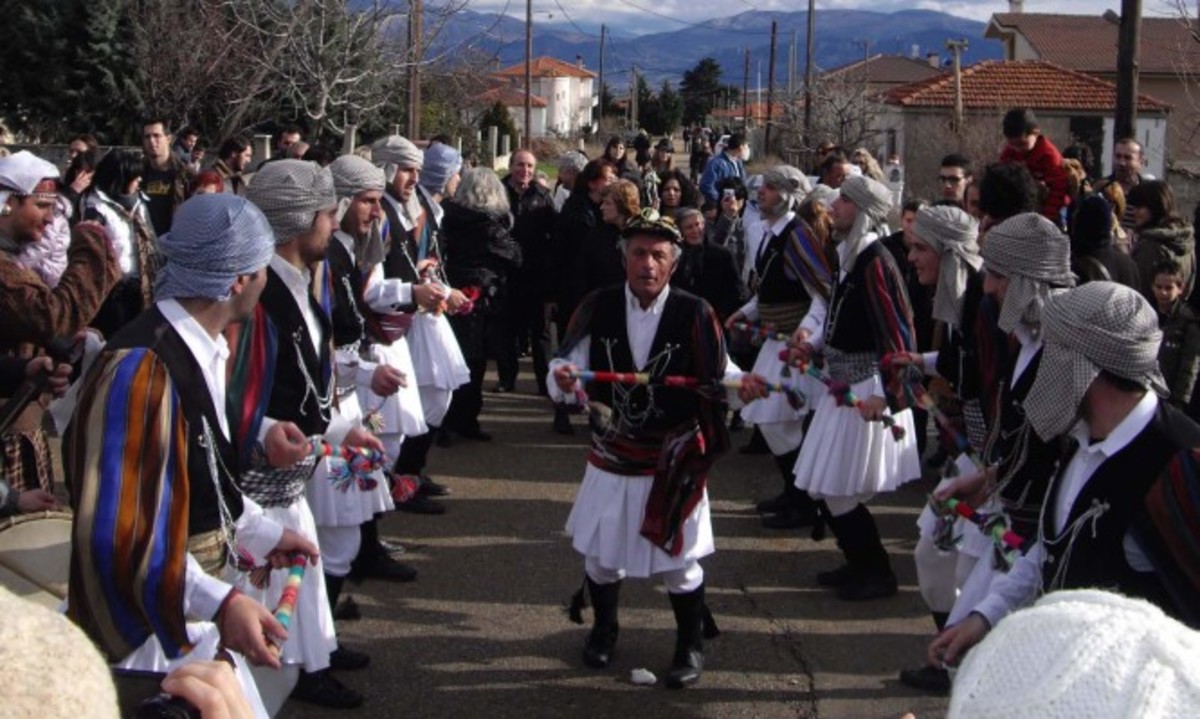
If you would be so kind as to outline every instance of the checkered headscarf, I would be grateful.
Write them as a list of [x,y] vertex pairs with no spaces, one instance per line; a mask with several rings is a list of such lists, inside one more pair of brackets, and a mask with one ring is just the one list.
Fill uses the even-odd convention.
[[[337,217],[340,224],[355,196],[362,192],[371,191],[384,191],[386,187],[385,172],[370,161],[354,155],[342,155],[329,165],[338,199],[338,210]],[[381,262],[385,255],[379,222],[374,222],[367,238],[355,238],[355,261],[358,268],[368,270]]]
[[1042,313],[1042,338],[1045,346],[1035,381],[1023,406],[1034,430],[1047,441],[1068,431],[1078,415],[1081,402],[1089,387],[1102,370],[1134,382],[1163,396],[1169,394],[1158,366],[1157,356],[1162,336],[1155,311],[1137,291],[1116,283],[1096,281],[1058,295],[1047,302]]
[[398,168],[405,168],[414,167],[418,169],[423,169],[424,163],[424,153],[409,140],[399,135],[391,135],[377,141],[371,145],[372,161],[378,166],[384,169],[388,183],[392,181]]
[[916,236],[940,254],[939,276],[934,298],[932,317],[951,326],[961,328],[963,301],[971,271],[978,270],[982,263],[977,242],[978,226],[975,220],[960,208],[948,206],[924,207],[917,213],[915,231]]
[[334,208],[338,205],[333,176],[328,168],[322,168],[315,163],[298,160],[286,159],[267,163],[257,171],[246,190],[246,197],[263,212],[275,233],[275,244],[284,244],[307,231],[313,226],[315,212]]
[[842,269],[848,273],[853,267],[857,256],[866,242],[867,235],[874,233],[879,236],[887,234],[886,218],[893,206],[891,190],[884,184],[864,176],[853,176],[846,179],[840,187],[840,195],[850,200],[858,209],[857,217],[851,229],[845,234],[835,233],[834,239],[847,245]]
[[170,232],[160,236],[157,242],[165,263],[156,273],[155,300],[182,298],[228,299],[235,279],[240,275],[251,274],[265,267],[274,253],[274,237],[271,226],[260,210],[246,199],[229,193],[209,193],[195,196],[183,203],[175,213]]
[[1074,286],[1074,276],[1071,272],[1069,239],[1049,220],[1037,213],[1023,213],[1008,219],[989,229],[981,254],[987,269],[1008,278],[1009,282],[998,320],[999,327],[1007,333],[1012,333],[1020,322],[1036,331],[1041,322],[1042,306],[1057,292]]

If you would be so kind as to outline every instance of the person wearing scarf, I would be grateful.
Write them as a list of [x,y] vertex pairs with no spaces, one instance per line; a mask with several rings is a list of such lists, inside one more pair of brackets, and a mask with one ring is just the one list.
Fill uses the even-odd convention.
[[1195,472],[1200,460],[1200,427],[1162,399],[1168,393],[1156,361],[1161,337],[1154,309],[1136,290],[1112,282],[1094,281],[1049,299],[1042,312],[1043,357],[1033,386],[1024,404],[1031,425],[1042,440],[1064,438],[1064,461],[1049,486],[1034,542],[1007,573],[997,579],[971,613],[932,643],[929,651],[951,665],[1010,613],[1030,604],[1042,592],[1103,586],[1130,597],[1145,599],[1194,628],[1200,625],[1195,598],[1200,586],[1200,556],[1195,547]]
[[[589,399],[593,414],[592,446],[584,478],[566,525],[574,547],[585,559],[585,586],[594,608],[594,623],[582,653],[585,665],[599,669],[608,667],[618,634],[618,599],[623,578],[661,577],[666,586],[677,625],[675,654],[665,679],[667,687],[680,688],[698,682],[704,665],[705,583],[700,560],[715,552],[706,484],[709,467],[730,443],[724,423],[725,390],[717,385],[727,372],[725,346],[718,318],[705,301],[669,286],[680,255],[680,237],[673,224],[649,209],[634,217],[621,233],[627,268],[627,282],[596,290],[583,299],[572,317],[559,357],[551,362],[547,383],[553,400],[575,403]],[[586,370],[649,373],[649,385],[593,384],[585,388],[571,373]],[[671,374],[698,378],[702,390],[662,386],[654,381]],[[581,589],[573,606],[582,609]]]
[[[308,495],[323,494],[316,502],[324,517],[339,502],[334,492],[371,492],[360,482],[339,483],[328,458],[318,458],[311,448],[321,442],[340,447],[361,447],[382,450],[382,444],[355,420],[342,415],[337,407],[328,301],[320,305],[312,293],[313,272],[325,255],[333,234],[337,203],[332,172],[311,162],[284,159],[263,166],[248,186],[246,198],[262,210],[274,234],[275,252],[270,259],[265,288],[252,316],[228,333],[236,340],[228,409],[234,440],[243,464],[242,490],[265,507],[268,517],[316,542],[318,529]],[[323,571],[309,571],[301,585],[288,641],[282,646],[281,661],[302,668],[292,697],[332,708],[349,708],[362,704],[363,696],[342,684],[329,669],[365,667],[366,657],[341,648],[336,640]],[[329,542],[320,548],[333,576],[345,570],[359,549],[360,532],[342,531],[327,535]],[[282,568],[265,576],[253,575],[242,579],[241,589],[275,607],[286,584],[288,571]],[[270,468],[272,457],[303,447],[305,460],[286,470]]]
[[[264,605],[228,584],[232,573],[286,563],[294,550],[316,559],[316,544],[272,520],[257,503],[239,492],[240,464],[224,410],[228,348],[222,331],[252,313],[265,283],[265,268],[273,252],[272,230],[260,211],[245,200],[229,195],[207,195],[182,204],[172,229],[159,243],[165,262],[157,278],[155,303],[111,339],[81,381],[78,404],[64,434],[64,464],[74,512],[68,614],[112,662],[123,668],[166,672],[188,662],[210,660],[221,646],[232,651],[245,689],[257,707],[256,716],[266,716],[244,662],[280,666],[267,645],[288,635]],[[304,453],[276,455],[278,466],[290,466]]]
[[[914,425],[904,388],[920,378],[914,368],[882,366],[884,356],[916,350],[913,320],[903,276],[879,239],[887,233],[884,221],[892,207],[892,192],[883,184],[865,177],[850,177],[841,186],[838,199],[833,203],[834,238],[839,266],[828,305],[814,297],[809,316],[824,317],[822,333],[795,337],[797,359],[809,363],[817,350],[824,350],[825,373],[836,382],[845,383],[862,402],[860,407],[843,406],[831,391],[817,395],[814,417],[794,467],[797,487],[824,501],[828,511],[827,520],[847,561],[841,568],[818,574],[817,583],[836,589],[839,599],[854,601],[893,596],[898,588],[874,518],[865,505],[876,493],[890,491],[921,475]],[[878,420],[888,414],[899,430],[891,430]]]
[[383,197],[384,223],[383,239],[385,250],[384,277],[395,281],[399,294],[394,309],[412,315],[408,337],[427,433],[406,437],[394,466],[395,474],[416,479],[420,484],[419,497],[399,507],[407,511],[434,514],[444,513],[445,507],[429,498],[449,493],[447,488],[431,480],[425,473],[428,454],[450,406],[453,390],[470,382],[470,370],[444,313],[459,311],[467,306],[467,298],[446,280],[441,235],[442,208],[418,182],[425,164],[424,153],[406,138],[394,134],[372,144],[372,161],[383,169],[388,183]]
[[[830,298],[835,264],[825,238],[797,214],[797,208],[804,199],[809,182],[798,169],[784,165],[766,170],[757,193],[763,234],[761,241],[754,242],[755,254],[747,259],[754,265],[753,275],[757,278],[755,295],[726,321],[726,327],[735,335],[734,322],[759,324],[776,332],[820,341],[824,315],[811,312],[814,303],[823,308]],[[742,419],[759,429],[783,478],[783,492],[758,504],[764,528],[789,529],[812,526],[815,539],[824,535],[817,504],[809,494],[795,485],[794,469],[804,435],[803,425],[810,410],[808,402],[819,395],[814,391],[803,394],[803,405],[777,392],[750,401],[741,410]],[[788,348],[784,341],[766,337],[758,353],[750,376],[772,382],[783,381],[791,374],[780,354]]]

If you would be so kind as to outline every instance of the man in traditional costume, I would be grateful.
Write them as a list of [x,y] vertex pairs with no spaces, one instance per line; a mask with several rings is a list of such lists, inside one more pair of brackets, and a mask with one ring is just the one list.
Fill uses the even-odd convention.
[[[340,415],[334,401],[332,333],[327,309],[312,296],[312,270],[324,257],[333,234],[337,204],[332,174],[314,163],[284,159],[264,165],[248,187],[246,197],[263,211],[275,235],[275,254],[270,258],[265,288],[253,315],[239,328],[229,407],[237,448],[249,469],[243,473],[242,490],[265,507],[268,516],[310,539],[317,540],[316,520],[306,495],[323,495],[317,503],[326,510],[339,504],[338,492],[371,493],[374,488],[330,467],[332,460],[310,450],[305,461],[286,471],[261,467],[281,447],[362,447],[382,450],[381,443],[355,421]],[[350,708],[363,703],[362,695],[341,683],[329,670],[363,668],[369,658],[337,645],[323,572],[309,572],[301,585],[290,638],[282,649],[282,661],[303,667],[292,697],[333,708]],[[359,530],[331,533],[322,551],[335,576],[347,570],[359,547]],[[274,606],[285,586],[287,570],[278,570],[265,577],[252,576],[243,581],[243,590]],[[279,433],[281,423],[292,424],[288,432]]]
[[838,569],[818,574],[818,584],[836,588],[839,599],[863,600],[894,595],[898,586],[875,522],[865,504],[875,493],[893,490],[903,483],[921,477],[911,409],[907,409],[903,383],[920,380],[912,368],[880,366],[884,355],[915,350],[912,315],[903,278],[890,254],[878,240],[886,234],[884,221],[892,206],[892,193],[884,184],[859,176],[846,179],[831,209],[839,270],[827,311],[814,297],[814,312],[826,312],[823,335],[799,342],[798,360],[809,363],[814,350],[824,349],[827,376],[861,400],[856,407],[847,405],[845,393],[826,392],[817,402],[813,419],[795,465],[796,486],[826,503],[829,523],[847,562]]
[[1200,427],[1160,398],[1169,395],[1156,361],[1161,337],[1154,309],[1137,291],[1115,283],[1097,281],[1048,299],[1041,314],[1043,354],[1034,383],[1024,403],[1030,424],[1042,440],[1065,437],[1064,460],[1045,494],[1036,543],[1016,560],[1008,573],[994,581],[987,596],[929,646],[930,663],[954,664],[1008,613],[1030,604],[1042,592],[1097,586],[1148,600],[1194,628],[1200,625],[1200,613],[1195,600],[1200,587],[1200,553],[1196,548],[1196,470],[1200,463]]
[[[794,167],[783,165],[765,171],[758,193],[759,210],[764,219],[764,234],[753,258],[758,287],[755,296],[726,322],[732,333],[740,332],[733,325],[738,322],[756,323],[770,334],[763,341],[751,373],[777,383],[793,374],[779,354],[787,350],[787,342],[775,337],[778,333],[790,336],[798,332],[803,337],[819,343],[824,315],[808,313],[816,296],[824,307],[829,301],[833,272],[824,239],[795,212],[803,197],[807,179]],[[759,428],[784,479],[784,492],[758,504],[766,528],[783,529],[820,525],[818,506],[809,494],[795,486],[794,467],[804,435],[804,421],[809,412],[808,396],[771,393],[745,404],[740,413],[743,420]],[[804,387],[811,383],[800,380]]]
[[[116,255],[101,224],[81,221],[72,231],[66,267],[57,285],[51,288],[34,270],[24,267],[17,259],[23,248],[42,241],[45,228],[52,222],[57,198],[58,168],[26,150],[0,159],[0,349],[25,355],[49,345],[55,338],[72,338],[90,323],[121,274]],[[0,437],[3,454],[1,478],[18,491],[33,490],[52,491],[52,461],[43,422],[45,409],[35,401],[18,417],[9,431]]]
[[[258,208],[233,195],[204,195],[181,205],[171,232],[158,239],[166,263],[157,278],[156,303],[111,339],[82,382],[78,405],[64,437],[64,464],[75,512],[68,612],[112,662],[133,670],[168,671],[186,662],[210,660],[222,646],[257,664],[280,666],[267,644],[285,639],[287,634],[264,605],[219,578],[224,570],[285,564],[294,551],[316,560],[316,544],[272,520],[240,490],[240,465],[224,410],[228,350],[222,331],[252,313],[266,281],[265,267],[273,253],[272,230]],[[237,662],[244,689],[265,717],[254,683],[239,658]],[[288,466],[306,454],[303,449],[272,455],[278,466]]]
[[[618,594],[623,578],[661,576],[667,588],[677,624],[676,650],[665,683],[674,689],[696,683],[703,669],[704,573],[699,560],[715,551],[705,483],[708,467],[729,445],[724,421],[726,404],[720,383],[726,368],[726,352],[718,318],[705,301],[670,287],[669,281],[681,251],[680,237],[674,225],[651,211],[632,220],[622,233],[628,282],[594,292],[585,298],[573,316],[559,358],[552,362],[548,383],[553,401],[575,401],[582,389],[571,373],[583,370],[648,373],[649,385],[594,384],[589,390],[596,415],[587,471],[566,526],[576,550],[585,556],[586,586],[594,608],[595,621],[582,655],[586,664],[597,669],[608,666],[617,637]],[[703,391],[662,386],[661,377],[679,374],[696,378]]]
[[[443,210],[418,183],[424,160],[423,152],[405,138],[393,134],[372,144],[372,160],[386,171],[388,185],[383,200],[385,219],[384,241],[385,245],[384,274],[387,279],[400,281],[400,295],[394,309],[414,313],[408,337],[426,424],[429,432],[406,438],[394,468],[398,475],[420,478],[422,497],[445,495],[448,489],[429,479],[424,472],[428,453],[449,407],[454,389],[469,382],[469,370],[445,314],[466,306],[467,298],[447,282],[441,264],[444,260],[439,245],[439,225]],[[437,513],[444,511],[443,505],[418,500],[401,506],[410,511]]]
[[[338,198],[339,225],[326,254],[325,265],[333,298],[331,317],[337,370],[339,410],[343,416],[359,419],[381,439],[387,456],[394,464],[406,435],[419,435],[426,431],[412,363],[405,335],[412,317],[392,310],[402,289],[398,280],[384,280],[382,262],[384,256],[380,230],[382,217],[381,200],[386,184],[384,171],[363,158],[345,154],[330,165]],[[324,511],[310,495],[323,544],[325,532],[361,530],[361,546],[353,564],[354,576],[370,576],[397,581],[414,580],[417,571],[396,561],[381,544],[375,515],[393,509],[392,495],[402,503],[414,486],[398,482],[390,495],[388,482],[382,477],[375,491],[356,495],[366,501],[358,506],[350,501],[356,494],[344,493],[345,506]],[[335,605],[346,571],[326,579],[331,605]],[[325,571],[330,574],[328,558]]]

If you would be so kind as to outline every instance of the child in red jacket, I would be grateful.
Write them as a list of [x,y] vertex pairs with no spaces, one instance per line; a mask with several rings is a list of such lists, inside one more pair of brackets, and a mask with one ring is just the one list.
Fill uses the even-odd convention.
[[1060,226],[1064,227],[1065,209],[1069,202],[1067,191],[1067,176],[1063,166],[1063,159],[1060,152],[1047,137],[1041,134],[1037,120],[1032,111],[1026,108],[1016,108],[1007,112],[1003,119],[1002,126],[1006,141],[999,158],[1000,163],[1011,162],[1025,165],[1043,189],[1044,195],[1041,214]]

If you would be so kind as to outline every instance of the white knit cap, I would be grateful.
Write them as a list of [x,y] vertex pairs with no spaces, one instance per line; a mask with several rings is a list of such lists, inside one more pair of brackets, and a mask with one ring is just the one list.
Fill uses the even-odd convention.
[[955,677],[948,719],[1049,719],[1085,717],[1089,719],[1172,718],[1200,715],[1200,634],[1164,615],[1159,608],[1147,602],[1097,590],[1050,592],[1032,607],[1006,617],[966,657]]
[[32,194],[40,183],[48,179],[58,179],[60,175],[57,167],[28,151],[24,150],[0,159],[0,204],[4,203],[11,194],[26,195]]
[[46,719],[75,719],[79,717],[106,719],[119,717],[116,694],[108,665],[88,637],[62,614],[16,596],[6,588],[0,587],[0,656],[0,666],[4,666],[3,715],[17,717],[42,717]]

